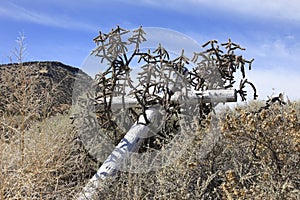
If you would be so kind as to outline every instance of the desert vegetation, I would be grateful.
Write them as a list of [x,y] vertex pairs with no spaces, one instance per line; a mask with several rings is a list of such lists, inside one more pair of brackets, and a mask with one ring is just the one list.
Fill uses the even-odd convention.
[[[203,156],[203,139],[210,131],[209,127],[197,126],[197,132],[191,144],[187,147],[182,155],[170,165],[154,172],[133,174],[121,171],[115,179],[108,179],[99,190],[99,199],[299,199],[299,137],[300,130],[299,119],[299,102],[294,102],[289,105],[282,105],[274,104],[268,109],[258,112],[264,102],[250,102],[249,105],[223,110],[218,121],[221,136],[210,152]],[[59,115],[37,122],[24,132],[23,162],[21,162],[20,133],[17,128],[11,131],[14,135],[7,142],[1,134],[1,173],[0,178],[1,182],[0,193],[2,199],[67,199],[74,198],[87,181],[97,170],[100,164],[92,160],[85,150],[76,139],[76,132],[72,126],[68,114],[63,115]],[[10,118],[2,116],[2,121],[8,124],[18,119],[16,116]],[[210,124],[209,117],[205,123]],[[1,127],[6,128],[2,122]]]
[[[300,102],[285,101],[282,95],[270,97],[267,101],[249,100],[247,104],[224,108],[214,113],[214,105],[206,104],[199,107],[200,111],[190,124],[190,132],[191,142],[185,144],[176,160],[158,170],[141,173],[131,173],[124,171],[119,171],[115,177],[107,178],[97,192],[97,199],[279,199],[300,199],[299,157],[300,147]],[[73,111],[68,109],[60,113],[51,108],[68,102],[59,103],[47,89],[50,82],[39,83],[38,75],[43,76],[45,72],[44,68],[37,70],[38,74],[30,75],[25,67],[31,67],[21,62],[24,49],[20,48],[16,53],[21,59],[16,65],[17,70],[14,77],[0,66],[1,73],[0,124],[0,199],[76,199],[77,195],[95,173],[102,163],[93,157],[87,150],[74,123]],[[107,134],[113,141],[121,138],[123,133],[117,132],[111,133],[111,128],[115,126],[114,113],[104,111],[111,106],[108,100],[99,112],[98,118],[100,124],[107,123],[102,128],[108,128]],[[177,126],[173,127],[176,116],[170,109],[170,121],[162,131],[166,136],[158,139],[167,144],[178,130]],[[150,93],[136,91],[136,95],[140,100],[140,107],[129,112],[138,112],[142,115],[146,107],[153,104]],[[153,147],[153,140],[147,140],[140,151],[148,151],[154,148],[163,149],[164,143]],[[102,88],[102,94],[111,95],[107,92],[110,80],[117,84],[117,79],[106,79],[98,76],[100,84],[107,84],[107,88]],[[210,45],[212,54],[216,56],[220,53],[215,41],[211,41],[204,46]],[[243,99],[246,95],[243,90],[246,84],[255,87],[244,78],[238,91]],[[231,72],[224,68],[222,72],[228,79],[225,87],[230,87],[233,82],[230,78]],[[59,78],[63,81],[52,82],[57,90],[62,87],[64,78]],[[196,87],[208,89],[214,85],[208,86],[203,81],[202,85],[193,85]],[[168,109],[172,103],[157,98]],[[120,73],[126,77],[126,71],[122,71],[121,64],[116,62]],[[199,71],[195,70],[196,78],[201,79]],[[231,48],[242,49],[238,45]],[[237,56],[240,62],[247,63]],[[117,72],[108,70],[107,74]],[[44,91],[37,94],[37,89]],[[241,73],[245,72],[244,64]],[[210,76],[206,73],[207,68],[203,76]],[[222,81],[222,76],[216,86]],[[143,54],[144,58],[150,54]],[[9,91],[9,95],[3,95]],[[171,94],[165,93],[166,97]],[[220,62],[219,66],[224,67]]]

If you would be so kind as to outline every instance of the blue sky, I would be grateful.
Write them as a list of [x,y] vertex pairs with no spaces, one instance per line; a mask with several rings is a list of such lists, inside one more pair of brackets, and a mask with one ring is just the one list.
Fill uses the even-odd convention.
[[245,57],[250,59],[254,58],[253,68],[249,75],[249,79],[254,82],[257,87],[261,99],[265,99],[273,93],[283,92],[293,100],[300,100],[300,70],[299,66],[300,60],[300,1],[294,0],[242,0],[170,0],[166,1],[148,0],[63,0],[0,0],[0,63],[7,63],[16,44],[15,40],[21,31],[26,35],[27,53],[26,60],[57,60],[69,65],[80,67],[83,62],[95,45],[92,40],[97,35],[99,30],[106,32],[117,25],[129,29],[133,29],[142,25],[146,27],[162,27],[178,31],[194,39],[200,44],[212,39],[216,39],[220,42],[225,42],[229,38],[246,48]]

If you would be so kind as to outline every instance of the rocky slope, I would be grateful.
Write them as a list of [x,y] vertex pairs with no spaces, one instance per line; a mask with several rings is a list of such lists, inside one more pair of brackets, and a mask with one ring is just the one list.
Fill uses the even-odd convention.
[[22,112],[26,113],[30,112],[42,114],[48,113],[62,112],[70,107],[72,103],[72,98],[73,88],[75,81],[79,77],[89,79],[90,77],[78,68],[66,65],[62,63],[50,61],[41,62],[37,61],[38,62],[25,62],[20,64],[14,63],[0,65],[0,112],[7,112],[13,114],[22,114]]

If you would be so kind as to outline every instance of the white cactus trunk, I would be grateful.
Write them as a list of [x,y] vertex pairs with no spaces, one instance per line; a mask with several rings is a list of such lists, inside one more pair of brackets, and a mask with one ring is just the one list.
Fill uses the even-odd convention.
[[[120,165],[126,159],[130,156],[130,153],[137,151],[142,143],[149,133],[150,129],[149,127],[155,123],[158,116],[159,116],[159,112],[156,108],[151,108],[146,111],[146,117],[150,124],[146,125],[146,121],[143,115],[141,115],[136,123],[134,124],[107,159],[104,162],[97,172],[89,181],[78,196],[78,200],[94,199],[97,191],[101,188],[101,181],[110,176],[114,176]],[[237,100],[236,90],[210,90],[201,93],[190,95],[188,102],[190,104],[207,103],[211,102],[215,103],[226,102],[236,102]],[[137,101],[134,99],[126,99],[126,107],[133,107],[137,105]],[[116,97],[113,101],[113,107],[115,108],[119,106],[120,109],[122,106],[122,100]],[[172,100],[176,101],[177,96],[175,94],[172,99]]]
[[[130,153],[138,150],[141,144],[147,136],[149,132],[150,128],[146,125],[146,121],[143,115],[141,115],[138,120],[130,129],[114,150],[98,170],[96,174],[92,177],[84,188],[78,199],[82,200],[85,199],[93,199],[95,193],[100,187],[101,181],[107,177],[112,176],[115,174],[123,160],[129,157]],[[156,109],[147,109],[146,112],[146,116],[149,121],[149,125],[154,123],[159,113]]]
[[[236,92],[237,91],[233,90],[219,89],[221,90],[209,90],[201,92],[197,91],[191,92],[188,93],[188,100],[178,100],[180,95],[180,93],[176,93],[171,97],[171,101],[174,101],[180,103],[182,102],[191,104],[206,103],[236,102],[237,100]],[[135,97],[130,97],[126,96],[125,99],[125,105],[123,105],[122,97],[113,97],[112,102],[112,109],[115,110],[122,108],[128,108],[137,107],[138,103]]]

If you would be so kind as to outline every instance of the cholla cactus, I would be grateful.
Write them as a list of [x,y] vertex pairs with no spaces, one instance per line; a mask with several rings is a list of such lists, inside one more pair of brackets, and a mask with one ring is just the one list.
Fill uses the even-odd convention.
[[[250,84],[254,90],[254,98],[256,98],[256,91],[254,85],[245,78],[245,68],[248,63],[250,70],[252,61],[245,60],[241,55],[236,55],[234,50],[246,50],[230,40],[228,42],[220,45],[226,49],[221,51],[216,40],[209,41],[202,46],[204,47],[211,46],[206,50],[199,53],[194,53],[194,57],[191,59],[185,56],[184,49],[177,58],[170,58],[168,51],[161,44],[153,51],[148,50],[144,52],[140,49],[142,42],[146,41],[146,33],[142,27],[132,31],[126,30],[118,26],[107,33],[100,33],[94,40],[98,47],[91,53],[100,58],[101,63],[107,64],[107,70],[100,72],[96,75],[96,101],[99,106],[97,111],[100,127],[114,131],[117,131],[117,120],[120,120],[112,110],[112,100],[116,97],[122,97],[123,111],[127,112],[125,117],[131,122],[134,122],[140,114],[144,114],[146,109],[156,103],[163,108],[166,113],[166,119],[176,118],[177,114],[184,112],[181,105],[171,102],[171,97],[176,93],[180,93],[179,97],[184,100],[188,100],[189,91],[202,91],[210,89],[222,89],[232,88],[235,81],[235,75],[239,68],[243,77],[240,86],[237,90],[243,100],[246,100],[246,91],[244,91],[245,84]],[[200,118],[205,118],[206,115],[211,112],[216,104],[199,102],[195,107],[186,106],[187,112],[196,111]],[[137,77],[138,83],[134,84],[131,65],[133,60],[137,60],[141,67]],[[138,102],[135,109],[125,109],[126,99],[127,96],[133,96]],[[190,63],[194,63],[196,66],[189,70]],[[133,51],[128,50],[133,46]]]

